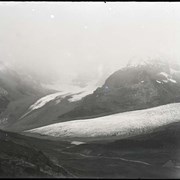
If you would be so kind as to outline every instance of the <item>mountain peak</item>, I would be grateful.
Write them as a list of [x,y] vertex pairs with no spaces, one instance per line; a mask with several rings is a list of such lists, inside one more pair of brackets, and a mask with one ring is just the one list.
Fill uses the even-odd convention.
[[150,65],[155,66],[169,66],[169,62],[161,59],[146,59],[136,58],[132,58],[134,59],[130,59],[127,64],[126,67],[137,67]]
[[128,61],[127,66],[128,67],[134,67],[143,66],[148,64],[150,63],[146,60],[138,59],[134,58],[136,59],[132,59]]

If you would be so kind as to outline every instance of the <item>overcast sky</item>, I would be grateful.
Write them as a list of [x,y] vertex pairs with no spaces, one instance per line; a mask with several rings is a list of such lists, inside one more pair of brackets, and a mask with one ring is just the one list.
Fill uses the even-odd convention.
[[95,74],[101,75],[105,70],[115,71],[125,64],[131,59],[136,58],[165,58],[175,60],[180,59],[180,2],[174,3],[170,2],[159,3],[117,2],[108,3],[100,2],[54,2],[50,3],[44,2],[17,2],[13,3],[1,2],[0,5],[0,61],[12,61],[17,65],[49,76],[55,74],[57,78],[61,78],[65,76],[73,76],[78,73]]

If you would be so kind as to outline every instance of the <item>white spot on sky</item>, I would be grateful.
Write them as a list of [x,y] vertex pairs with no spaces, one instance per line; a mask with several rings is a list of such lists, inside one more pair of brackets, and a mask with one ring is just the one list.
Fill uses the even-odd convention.
[[35,9],[32,9],[32,11],[35,11]]
[[113,9],[110,7],[109,10],[110,11]]
[[89,27],[86,25],[85,24],[84,29],[87,29]]
[[55,16],[52,14],[49,16],[53,19]]

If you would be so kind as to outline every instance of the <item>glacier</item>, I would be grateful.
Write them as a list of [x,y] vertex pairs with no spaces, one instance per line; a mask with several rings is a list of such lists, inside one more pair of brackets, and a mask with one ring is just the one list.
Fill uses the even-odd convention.
[[180,103],[174,103],[151,108],[142,110],[139,110],[115,114],[101,117],[82,120],[74,120],[66,122],[58,123],[53,124],[25,131],[29,133],[36,133],[41,135],[45,135],[55,137],[75,138],[73,137],[85,138],[103,137],[104,138],[114,136],[121,138],[123,138],[137,135],[151,132],[152,131],[159,127],[180,121]]

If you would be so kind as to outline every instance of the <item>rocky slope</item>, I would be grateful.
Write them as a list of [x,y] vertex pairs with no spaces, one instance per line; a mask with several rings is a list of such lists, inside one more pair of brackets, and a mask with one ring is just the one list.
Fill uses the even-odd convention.
[[24,177],[69,177],[71,176],[61,167],[53,162],[41,151],[29,144],[27,139],[21,135],[16,135],[16,134],[3,131],[0,131],[0,147],[1,145],[0,152],[0,177],[7,177],[11,178]]

